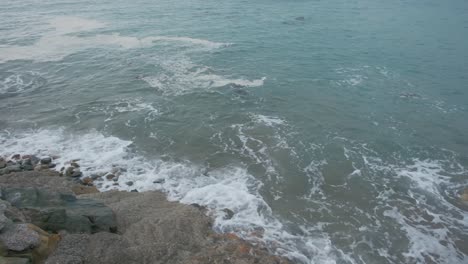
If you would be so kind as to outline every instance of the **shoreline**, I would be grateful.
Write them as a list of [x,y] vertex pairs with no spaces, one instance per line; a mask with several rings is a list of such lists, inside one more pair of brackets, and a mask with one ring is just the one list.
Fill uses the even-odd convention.
[[[196,204],[189,205],[168,201],[165,194],[160,191],[133,192],[119,191],[100,192],[94,185],[92,178],[81,178],[78,161],[70,161],[70,167],[56,170],[53,157],[42,159],[29,155],[15,155],[9,160],[0,159],[0,252],[0,259],[14,263],[184,263],[234,263],[238,264],[261,263],[272,263],[285,264],[293,262],[282,257],[273,255],[267,248],[259,244],[255,245],[231,233],[219,234],[212,229],[213,219],[206,214],[206,209]],[[233,212],[225,212],[229,215]]]

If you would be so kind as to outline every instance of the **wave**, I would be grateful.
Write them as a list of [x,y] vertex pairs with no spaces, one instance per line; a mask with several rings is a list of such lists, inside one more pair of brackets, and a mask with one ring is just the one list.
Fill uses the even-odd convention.
[[[249,174],[245,168],[233,166],[218,169],[207,172],[205,168],[189,161],[182,161],[178,162],[156,158],[149,159],[139,154],[135,148],[132,141],[123,140],[113,136],[105,136],[99,132],[93,131],[83,134],[70,134],[64,129],[49,130],[42,129],[20,133],[5,131],[0,134],[0,149],[4,150],[3,155],[9,156],[15,154],[31,154],[39,156],[57,156],[55,161],[58,169],[66,165],[72,160],[78,159],[84,176],[103,175],[111,172],[118,175],[118,181],[107,180],[104,176],[102,182],[97,184],[101,191],[116,189],[129,191],[135,189],[139,191],[156,190],[164,191],[167,195],[169,200],[179,201],[186,204],[197,203],[210,209],[209,214],[214,217],[214,230],[221,232],[234,232],[241,237],[260,244],[279,254],[292,258],[305,263],[309,263],[309,257],[297,248],[298,243],[309,254],[323,260],[321,263],[334,263],[333,256],[329,256],[330,251],[321,249],[321,245],[331,245],[326,236],[308,238],[288,233],[281,222],[274,215],[270,207],[258,192],[262,184]],[[231,219],[227,219],[223,210],[227,208],[233,211],[234,215]]]

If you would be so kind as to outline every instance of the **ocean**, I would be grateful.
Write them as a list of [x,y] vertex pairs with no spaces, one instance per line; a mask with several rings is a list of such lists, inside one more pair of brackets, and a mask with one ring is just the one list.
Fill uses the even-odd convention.
[[[111,179],[98,183],[100,190],[163,190],[170,200],[206,206],[215,220],[214,229],[219,232],[230,232],[299,263],[468,263],[468,205],[458,198],[468,185],[468,2],[463,0],[386,0],[288,0],[227,1],[223,0],[100,0],[2,0],[0,7],[0,155],[27,154],[57,157],[58,168],[73,159],[79,159],[84,176],[119,172],[118,186]],[[225,208],[235,212],[232,218],[225,217]]]

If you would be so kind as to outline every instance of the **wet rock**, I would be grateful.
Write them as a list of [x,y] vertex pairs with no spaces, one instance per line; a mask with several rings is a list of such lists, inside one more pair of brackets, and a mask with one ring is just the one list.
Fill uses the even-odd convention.
[[129,181],[125,183],[127,184],[125,185],[129,186],[133,186],[134,183],[131,181]]
[[465,188],[463,192],[460,197],[460,199],[463,201],[461,202],[468,203],[468,187],[466,188]]
[[65,176],[70,177],[71,177],[74,171],[74,168],[72,167],[68,167],[65,171]]
[[190,204],[190,205],[196,208],[201,211],[205,211],[206,209],[206,207],[204,206],[202,206],[196,203],[194,203]]
[[21,159],[21,155],[19,154],[14,154],[11,158],[11,159],[16,160],[20,160]]
[[138,190],[137,189],[133,189],[133,190],[130,191],[133,192],[137,192],[138,194]]
[[76,178],[76,177],[80,177],[82,176],[82,172],[78,169],[75,169],[71,175],[71,177]]
[[157,184],[161,184],[165,182],[165,179],[156,179],[158,180],[154,180],[153,183]]
[[82,179],[81,178],[81,183],[84,185],[92,186],[93,185],[93,181],[91,177],[86,177]]
[[42,158],[40,161],[41,164],[50,164],[52,162],[52,158],[50,157],[45,157],[47,158]]
[[76,162],[71,162],[71,164],[70,165],[75,168],[79,168],[81,166]]
[[0,169],[2,169],[6,167],[7,165],[6,161],[2,158],[0,156]]
[[226,215],[222,218],[225,220],[233,219],[231,218],[234,216],[234,212],[231,210],[227,208],[226,208],[222,210],[225,214]]
[[7,249],[15,251],[22,251],[28,249],[33,248],[39,245],[41,241],[39,235],[36,231],[30,229],[27,224],[13,224],[4,229],[0,235],[0,240]]
[[56,166],[57,165],[53,163],[49,163],[51,164],[48,164],[48,168],[55,168]]
[[108,180],[112,180],[115,176],[114,174],[109,174],[107,175],[106,176],[107,181]]

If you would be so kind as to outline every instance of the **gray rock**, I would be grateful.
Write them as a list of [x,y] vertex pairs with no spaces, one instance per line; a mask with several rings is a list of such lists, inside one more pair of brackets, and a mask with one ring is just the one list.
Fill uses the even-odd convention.
[[5,227],[11,223],[11,219],[10,221],[5,215],[5,212],[7,208],[7,207],[4,203],[0,204],[0,231],[2,231]]
[[226,220],[232,219],[233,215],[234,217],[234,212],[231,210],[227,208],[226,208],[222,210],[225,214],[226,215],[222,218]]
[[69,167],[67,168],[66,168],[65,172],[65,176],[70,177],[71,177],[74,171],[74,168],[73,167]]
[[73,173],[71,175],[71,177],[77,178],[75,177],[80,177],[82,176],[82,172],[78,169],[74,169]]
[[2,158],[0,158],[0,169],[2,169],[6,167],[7,165],[6,161]]
[[129,186],[133,186],[134,183],[131,181],[129,181],[125,183],[127,184],[125,185]]
[[3,230],[0,234],[0,240],[9,250],[16,251],[22,251],[28,249],[33,248],[39,245],[41,241],[38,233],[30,229],[27,224],[15,224],[9,226]]
[[41,164],[50,164],[52,162],[52,158],[48,157],[44,158],[43,157],[40,161]]

